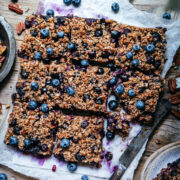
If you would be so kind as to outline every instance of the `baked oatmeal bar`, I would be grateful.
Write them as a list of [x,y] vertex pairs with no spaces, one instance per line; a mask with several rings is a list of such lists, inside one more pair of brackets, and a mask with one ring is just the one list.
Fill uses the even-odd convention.
[[87,116],[83,116],[65,115],[60,112],[61,111],[56,111],[55,116],[58,123],[58,131],[56,135],[58,141],[57,142],[57,147],[54,152],[54,155],[61,160],[66,161],[76,162],[93,166],[98,167],[102,166],[101,165],[102,141],[103,135],[104,137],[103,131],[103,127],[104,121],[103,117]]
[[8,122],[9,122],[9,126],[5,137],[5,143],[18,149],[24,152],[39,155],[47,156],[52,154],[52,150],[54,146],[55,139],[55,135],[57,130],[57,127],[53,124],[55,120],[55,116],[53,112],[44,113],[39,107],[38,105],[34,109],[33,106],[35,104],[25,102],[21,103],[17,101],[15,101],[12,113],[10,115]]

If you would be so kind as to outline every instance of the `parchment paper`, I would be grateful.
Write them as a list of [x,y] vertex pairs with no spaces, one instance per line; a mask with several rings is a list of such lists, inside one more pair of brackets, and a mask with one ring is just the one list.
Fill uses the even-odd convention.
[[[67,171],[66,164],[60,161],[53,157],[46,159],[39,159],[34,157],[30,155],[25,155],[15,150],[8,146],[3,143],[4,136],[6,132],[8,124],[8,114],[5,114],[3,118],[5,120],[3,126],[1,127],[0,142],[0,164],[3,164],[19,172],[39,179],[46,180],[76,180],[80,179],[83,174],[89,175],[90,179],[104,179],[109,178],[112,173],[118,166],[118,160],[122,153],[130,142],[141,130],[141,126],[136,124],[131,124],[132,129],[131,129],[129,137],[124,141],[117,134],[112,142],[108,142],[104,137],[103,142],[103,146],[106,151],[111,151],[113,154],[113,159],[108,163],[104,161],[102,163],[102,168],[98,169],[93,169],[93,168],[78,166],[76,173],[70,173]],[[164,77],[171,66],[173,58],[180,43],[180,21],[173,21],[165,20],[152,14],[140,11],[136,9],[126,0],[116,0],[120,6],[120,10],[118,14],[114,14],[111,9],[112,0],[82,0],[81,6],[79,8],[75,8],[72,6],[65,6],[62,0],[58,0],[54,1],[50,0],[45,0],[44,2],[40,1],[37,13],[44,14],[47,9],[55,9],[55,15],[62,15],[73,14],[77,16],[83,17],[100,18],[102,17],[116,20],[116,21],[127,24],[142,27],[155,27],[160,26],[165,27],[168,29],[166,33],[167,43],[167,49],[166,53],[167,59],[165,66],[162,73],[162,77]],[[130,180],[133,178],[134,171],[136,168],[144,150],[147,142],[145,144],[124,175],[122,179],[125,180],[129,179]],[[56,172],[52,172],[52,166],[54,165],[58,166]],[[11,112],[11,109],[8,111]]]

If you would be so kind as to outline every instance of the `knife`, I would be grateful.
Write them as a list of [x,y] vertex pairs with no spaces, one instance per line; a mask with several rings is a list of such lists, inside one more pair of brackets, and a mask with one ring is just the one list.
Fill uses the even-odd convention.
[[171,105],[170,103],[167,99],[163,99],[159,101],[157,106],[157,110],[155,113],[153,126],[147,125],[143,125],[142,128],[141,132],[133,139],[127,148],[122,155],[119,160],[119,167],[113,174],[110,178],[110,180],[120,180],[120,179],[127,169],[142,147],[146,141],[154,131],[160,123],[165,116],[169,111],[171,107]]

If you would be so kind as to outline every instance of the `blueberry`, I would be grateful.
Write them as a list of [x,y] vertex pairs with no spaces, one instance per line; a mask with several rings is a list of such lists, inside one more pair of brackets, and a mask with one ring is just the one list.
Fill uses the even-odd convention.
[[82,61],[81,59],[81,64],[83,67],[87,67],[89,64],[88,60],[84,59]]
[[139,100],[139,101],[136,102],[136,107],[141,110],[143,110],[145,106],[145,105],[144,101]]
[[2,173],[0,173],[0,180],[7,180],[7,178],[6,174]]
[[97,72],[95,73],[99,75],[100,75],[104,74],[104,69],[102,68],[98,68]]
[[106,137],[108,140],[112,140],[114,137],[114,133],[113,133],[109,131],[106,132]]
[[108,58],[109,57],[109,53],[106,51],[102,51],[102,55],[101,53],[102,58]]
[[27,79],[29,75],[28,71],[27,73],[26,70],[22,69],[20,75],[21,73],[21,78],[23,79]]
[[156,70],[158,69],[161,64],[161,61],[155,61],[154,66]]
[[18,144],[18,138],[16,136],[12,136],[10,139],[10,143],[9,141],[10,145],[17,146]]
[[49,108],[47,104],[45,103],[44,102],[41,106],[41,111],[44,111],[42,112],[47,113],[49,110]]
[[118,3],[114,2],[115,3],[112,3],[111,7],[114,12],[117,13],[119,11],[119,7],[120,8]]
[[64,38],[64,34],[65,35],[63,31],[59,31],[57,34],[57,38]]
[[54,51],[53,52],[53,48],[50,47],[46,49],[47,55],[53,55]]
[[139,66],[139,60],[137,59],[133,59],[131,63],[133,67],[135,67]]
[[68,49],[71,51],[75,51],[77,49],[75,44],[71,42],[69,42],[67,46],[67,50]]
[[88,176],[87,175],[83,175],[81,178],[81,180],[89,180]]
[[34,31],[31,32],[31,35],[34,37],[36,37],[38,33],[35,29]]
[[95,31],[95,36],[98,37],[102,36],[103,34],[102,29],[99,29]]
[[118,106],[118,102],[115,100],[111,100],[110,102],[109,100],[108,106],[110,110],[115,110]]
[[36,101],[32,100],[33,101],[29,101],[28,105],[28,109],[33,110],[35,110],[36,109],[38,105]]
[[87,121],[83,121],[85,122],[82,122],[81,126],[82,128],[86,128],[87,127],[89,123]]
[[49,30],[47,29],[41,29],[40,32],[41,36],[44,38],[48,37],[49,35]]
[[99,87],[95,87],[93,88],[95,93],[100,94],[101,94],[101,88]]
[[135,90],[134,89],[130,89],[129,91],[128,89],[128,96],[133,97],[136,95]]
[[133,50],[136,52],[137,52],[141,49],[140,48],[139,44],[134,44],[133,46]]
[[95,51],[91,51],[87,54],[89,54],[89,58],[92,59],[96,57],[96,52]]
[[38,83],[36,82],[32,82],[31,85],[31,89],[35,91],[37,91],[39,87]]
[[72,2],[72,0],[63,0],[64,4],[66,5],[70,5]]
[[118,79],[116,78],[118,77],[114,77],[110,79],[109,82],[110,85],[115,85],[116,84]]
[[60,84],[60,83],[59,79],[54,79],[52,80],[52,84],[54,87],[58,87]]
[[120,33],[118,31],[114,30],[111,32],[111,37],[115,39],[117,39],[120,35]]
[[102,105],[104,101],[103,100],[102,98],[98,97],[94,99],[94,101],[97,105],[98,104]]
[[149,52],[153,52],[155,48],[156,47],[152,44],[148,44],[147,46],[146,44],[146,51]]
[[77,168],[77,164],[72,162],[70,162],[67,164],[67,168],[70,172],[74,172]]
[[54,11],[55,10],[49,9],[46,11],[46,15],[49,16],[54,16]]
[[46,91],[47,93],[47,88],[46,87],[42,87],[41,89],[41,93],[44,94]]
[[60,144],[61,148],[65,148],[64,149],[69,147],[70,145],[70,140],[66,138],[65,138],[61,140]]
[[122,84],[118,84],[116,88],[115,87],[115,92],[119,95],[124,93],[124,86]]
[[34,55],[34,59],[39,60],[43,57],[42,56],[41,52],[36,52]]
[[163,18],[166,19],[170,20],[171,18],[171,14],[167,12],[163,14]]
[[48,145],[47,144],[43,144],[41,147],[41,148],[43,152],[47,152],[48,150]]
[[127,59],[132,59],[133,58],[133,54],[130,50],[126,55]]
[[80,6],[81,2],[81,0],[72,0],[72,4],[76,7]]
[[20,135],[20,132],[21,128],[17,126],[14,126],[13,131],[14,134],[16,135]]
[[32,144],[32,141],[29,139],[24,139],[24,147],[26,148],[30,148]]
[[51,85],[51,80],[47,79],[46,81],[46,85]]
[[113,156],[114,155],[110,152],[107,152],[105,155],[106,160],[108,161],[112,160]]
[[75,94],[75,89],[73,87],[69,86],[66,91],[68,95],[72,96],[73,95]]

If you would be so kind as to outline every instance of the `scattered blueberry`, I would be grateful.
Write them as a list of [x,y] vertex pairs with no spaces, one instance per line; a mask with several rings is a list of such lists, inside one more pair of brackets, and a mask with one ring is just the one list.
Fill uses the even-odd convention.
[[41,36],[44,38],[48,37],[49,35],[49,30],[47,29],[41,29],[40,32]]
[[43,144],[41,147],[41,148],[43,152],[47,152],[48,150],[48,145],[47,144]]
[[42,58],[42,53],[40,52],[36,52],[34,55],[34,59],[39,60]]
[[60,84],[60,83],[59,79],[54,79],[52,80],[52,84],[54,87],[58,87]]
[[17,146],[18,144],[18,138],[16,136],[12,136],[10,139],[10,143],[9,141],[10,145]]
[[136,102],[136,107],[141,110],[144,109],[145,105],[144,101],[139,100],[139,101]]
[[0,173],[0,180],[7,180],[7,178],[6,174],[2,173]]
[[69,42],[67,46],[67,50],[68,49],[71,51],[75,51],[76,49],[76,45],[74,44],[75,43]]
[[102,55],[101,53],[102,58],[108,58],[109,57],[109,53],[106,51],[102,51]]
[[108,140],[112,140],[114,137],[114,133],[113,133],[109,131],[106,132],[106,137]]
[[54,11],[55,10],[49,9],[46,11],[46,15],[49,16],[54,16]]
[[83,175],[81,178],[81,180],[89,180],[88,176],[87,175]]
[[146,44],[146,51],[149,52],[153,52],[155,48],[156,47],[152,44],[148,44],[147,46]]
[[102,68],[98,68],[97,72],[95,73],[99,75],[100,75],[104,74],[104,69]]
[[88,60],[84,59],[82,61],[81,59],[81,64],[83,67],[87,67],[89,64]]
[[33,101],[29,101],[28,106],[29,109],[31,110],[35,110],[36,109],[38,105],[36,101],[32,100]]
[[59,31],[57,34],[57,38],[64,38],[65,33],[63,31]]
[[119,10],[119,4],[115,2],[113,3],[112,3],[111,7],[114,12],[117,13]]
[[132,59],[133,58],[133,54],[130,50],[126,55],[127,59]]
[[125,93],[124,92],[124,86],[122,84],[118,84],[116,88],[115,87],[115,92],[120,95],[121,94]]
[[99,29],[95,31],[95,36],[98,37],[102,36],[103,34],[102,29]]
[[77,168],[77,164],[72,162],[70,162],[67,164],[67,168],[70,172],[74,172]]
[[134,89],[130,89],[129,91],[128,89],[128,94],[130,97],[134,97],[136,94]]
[[66,138],[65,138],[61,140],[60,144],[61,148],[65,148],[64,149],[69,147],[70,145],[70,140]]
[[24,139],[24,147],[26,148],[28,148],[32,145],[32,141],[29,139]]
[[96,52],[94,51],[90,51],[89,54],[89,58],[92,59],[96,57]]
[[118,106],[118,104],[116,100],[112,100],[110,101],[109,101],[108,105],[110,109],[111,110],[115,110]]
[[156,70],[158,69],[161,64],[161,61],[155,61],[154,66]]
[[38,33],[35,29],[34,31],[31,32],[31,35],[34,37],[36,37]]
[[22,129],[18,126],[14,126],[13,131],[14,134],[16,135],[20,135],[20,130]]
[[96,97],[98,98],[94,98],[94,102],[97,104],[101,104],[99,105],[103,104],[104,101],[103,100],[101,97]]
[[139,66],[139,60],[137,59],[133,59],[131,63],[132,65],[132,66],[136,67]]
[[171,18],[171,14],[167,12],[163,14],[163,18],[166,19],[170,20]]
[[50,47],[46,49],[47,55],[53,55],[54,51],[53,52],[53,48]]
[[42,87],[41,92],[42,94],[47,92],[47,88],[46,87]]
[[20,75],[21,73],[21,78],[23,79],[27,79],[29,75],[29,74],[26,70],[22,69]]
[[81,2],[81,0],[72,0],[72,4],[76,7],[80,6]]
[[115,30],[114,29],[111,33],[112,38],[117,39],[120,35],[121,34],[117,31]]
[[139,44],[134,44],[133,49],[136,53],[137,52],[141,49],[140,48]]
[[115,85],[116,84],[118,79],[116,78],[118,77],[113,77],[113,78],[109,80],[109,84],[111,85]]
[[72,0],[63,0],[64,4],[69,5],[72,3]]
[[45,103],[44,102],[41,106],[41,110],[45,113],[47,113],[49,110],[49,108],[47,104]]
[[83,121],[85,122],[82,122],[81,126],[82,128],[86,128],[87,127],[89,123],[87,121]]
[[94,92],[98,94],[101,94],[101,88],[99,87],[94,87]]
[[75,94],[75,89],[73,87],[69,86],[66,91],[67,91],[67,94],[71,96]]
[[106,152],[105,157],[107,161],[108,161],[112,160],[113,156],[114,155],[110,152]]
[[32,82],[31,85],[31,89],[35,91],[37,91],[39,87],[38,83],[36,82]]

